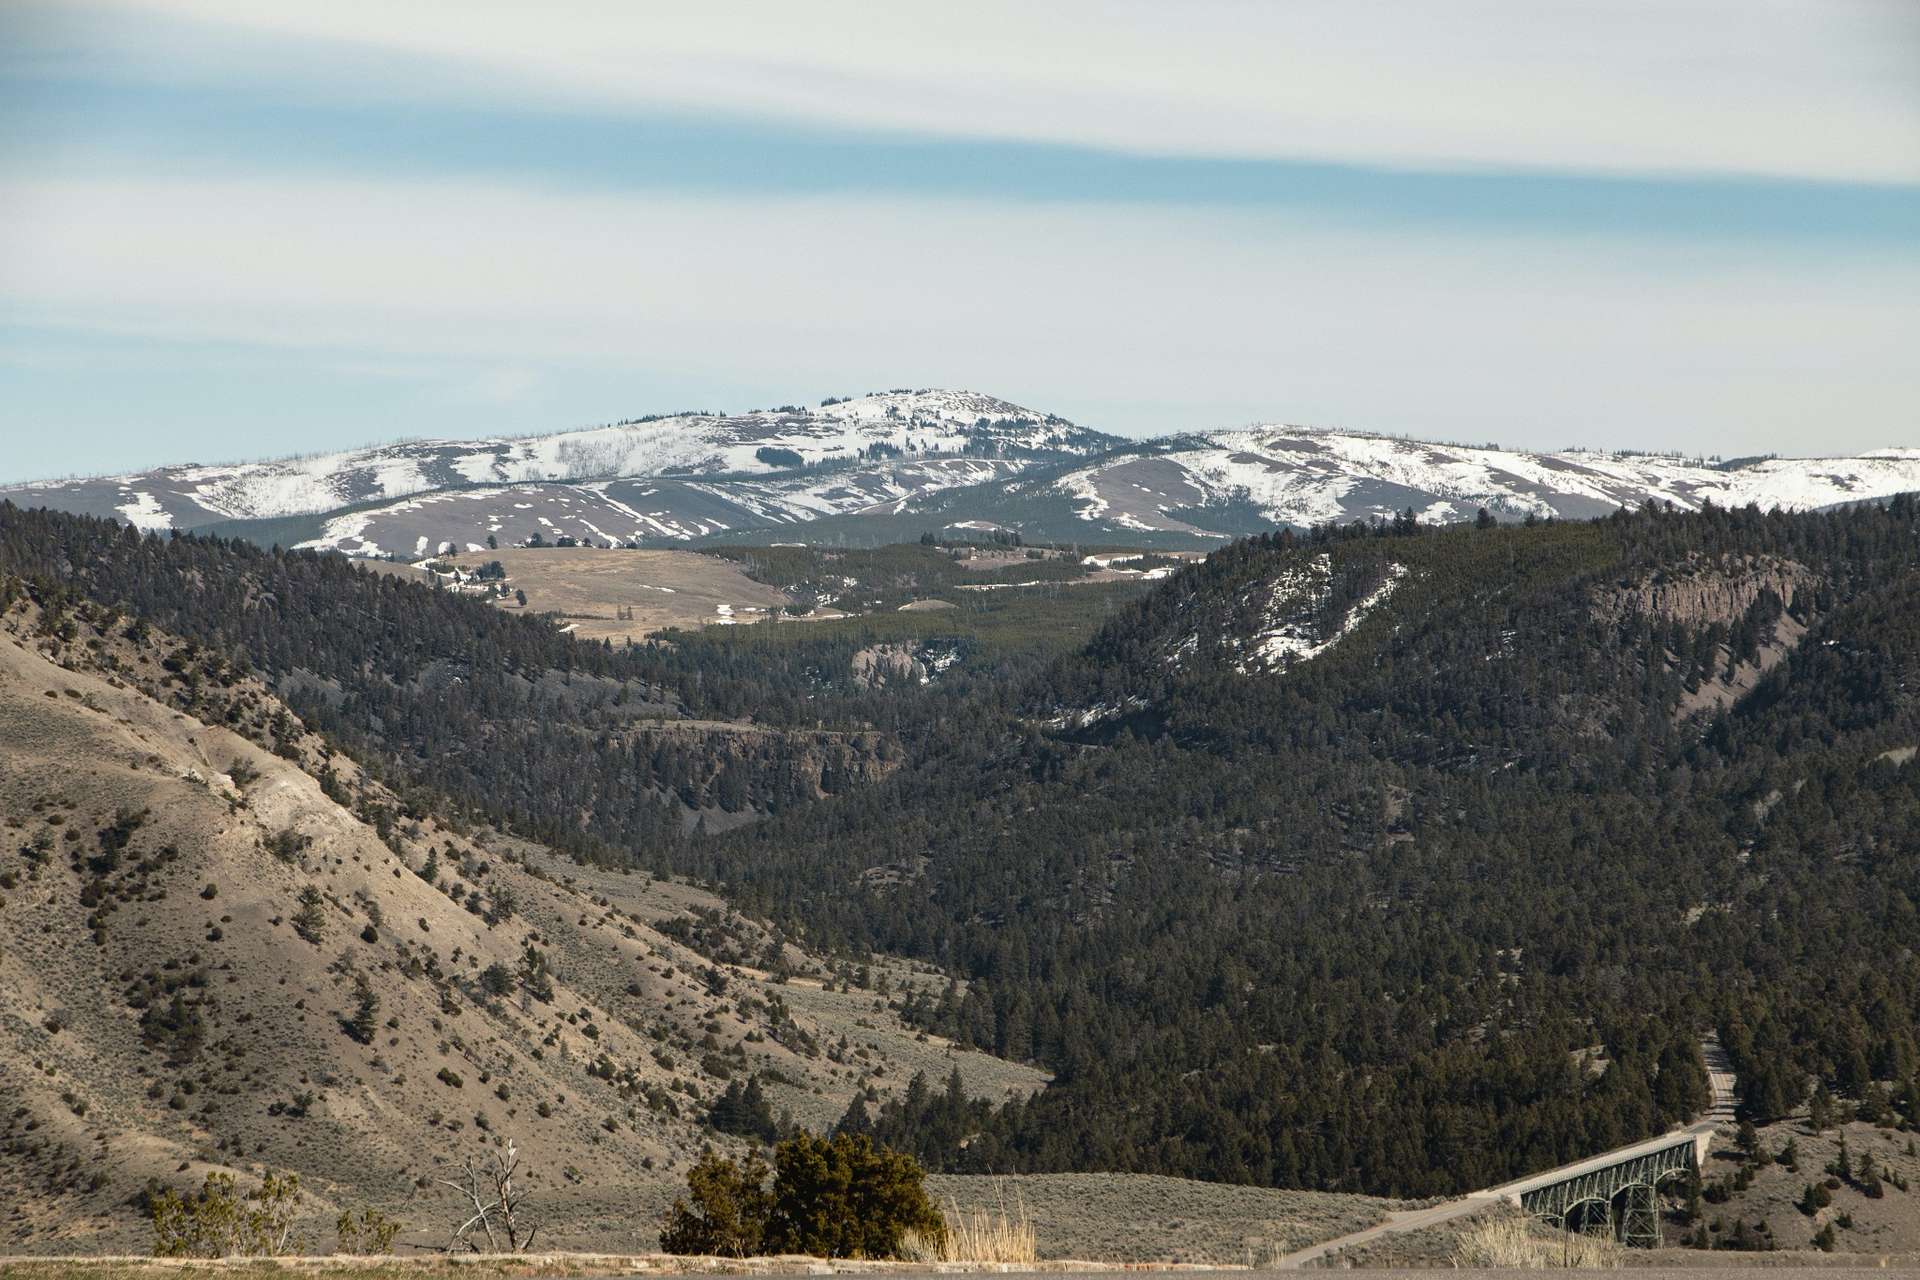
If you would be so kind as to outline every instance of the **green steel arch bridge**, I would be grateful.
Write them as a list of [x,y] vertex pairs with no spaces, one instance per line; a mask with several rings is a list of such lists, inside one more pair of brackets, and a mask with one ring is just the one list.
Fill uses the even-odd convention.
[[1658,1247],[1660,1242],[1658,1190],[1664,1184],[1700,1170],[1717,1125],[1705,1122],[1641,1143],[1512,1183],[1484,1194],[1500,1197],[1555,1225],[1571,1231],[1610,1235],[1631,1247]]
[[1377,1225],[1278,1259],[1279,1268],[1311,1267],[1338,1250],[1361,1244],[1387,1234],[1424,1228],[1471,1214],[1503,1200],[1568,1231],[1610,1235],[1631,1247],[1656,1247],[1660,1244],[1659,1191],[1662,1186],[1702,1168],[1715,1132],[1734,1121],[1735,1079],[1716,1036],[1709,1035],[1701,1045],[1712,1092],[1711,1106],[1699,1122],[1663,1135],[1424,1209],[1396,1212]]
[[1572,1232],[1607,1233],[1633,1247],[1655,1247],[1660,1243],[1658,1189],[1666,1182],[1699,1168],[1718,1125],[1710,1120],[1646,1141],[1427,1208],[1397,1212],[1375,1226],[1301,1250],[1276,1261],[1281,1269],[1316,1266],[1331,1254],[1391,1234],[1430,1227],[1476,1213],[1504,1200]]

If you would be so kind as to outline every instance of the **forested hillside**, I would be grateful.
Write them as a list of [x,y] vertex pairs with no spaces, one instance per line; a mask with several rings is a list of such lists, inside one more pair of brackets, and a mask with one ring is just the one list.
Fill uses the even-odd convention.
[[[1020,715],[953,734],[883,784],[692,851],[733,893],[864,944],[939,957],[979,980],[966,999],[915,1011],[931,1025],[1055,1067],[1059,1081],[1030,1105],[987,1116],[946,1096],[880,1118],[882,1129],[952,1168],[1106,1167],[1415,1194],[1459,1190],[1610,1145],[1688,1116],[1697,1102],[1696,1033],[1720,1026],[1760,1117],[1785,1111],[1817,1080],[1855,1097],[1879,1081],[1912,1119],[1920,968],[1911,949],[1920,883],[1920,770],[1912,765],[1920,616],[1913,504],[1824,516],[1654,513],[1580,525],[1423,532],[1414,524],[1245,542],[1184,573],[1024,688]],[[1263,634],[1292,627],[1317,655],[1279,670],[1247,669],[1241,658]],[[1275,615],[1275,595],[1325,556],[1322,588]],[[892,866],[911,878],[847,894],[873,866]],[[1396,588],[1355,626],[1352,612],[1391,577]]]
[[[1412,519],[1238,542],[1118,610],[974,654],[932,687],[870,690],[847,674],[869,636],[848,629],[754,628],[623,650],[580,645],[541,623],[318,558],[189,538],[145,540],[101,522],[0,508],[0,567],[125,607],[263,671],[299,713],[420,805],[461,808],[595,858],[699,874],[816,946],[903,952],[970,978],[964,989],[904,1002],[919,1024],[1054,1071],[1057,1082],[1029,1103],[993,1111],[953,1086],[921,1088],[865,1119],[946,1169],[1116,1169],[1397,1194],[1454,1191],[1595,1150],[1690,1115],[1700,1100],[1699,1033],[1718,1026],[1761,1117],[1781,1113],[1818,1081],[1843,1098],[1876,1093],[1914,1120],[1920,900],[1920,518],[1909,499],[1886,506],[1801,516],[1721,511],[1430,531]],[[758,822],[723,834],[685,833],[685,783],[639,719],[726,718],[864,744],[846,767],[799,787],[773,751],[762,764],[725,762]]]
[[[666,867],[666,847],[702,816],[725,821],[801,803],[888,771],[899,757],[898,732],[918,732],[897,692],[876,692],[856,678],[855,656],[877,643],[936,638],[954,660],[940,682],[943,701],[964,701],[972,688],[1039,665],[1065,639],[1085,635],[1122,588],[1088,588],[1082,601],[1012,600],[989,594],[945,615],[894,614],[775,635],[755,626],[675,636],[663,643],[627,646],[576,642],[544,619],[504,615],[475,599],[395,580],[332,553],[266,551],[236,539],[141,535],[107,521],[0,505],[0,570],[59,584],[82,596],[113,603],[265,676],[305,720],[364,758],[372,770],[430,806],[447,803],[601,863]],[[747,734],[712,721],[744,721],[762,732]]]

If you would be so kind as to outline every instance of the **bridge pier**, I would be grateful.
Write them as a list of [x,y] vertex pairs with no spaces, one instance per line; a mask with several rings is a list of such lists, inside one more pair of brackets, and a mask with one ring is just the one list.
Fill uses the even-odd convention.
[[1659,1209],[1656,1189],[1650,1184],[1636,1184],[1626,1188],[1618,1238],[1627,1247],[1658,1248],[1662,1242],[1660,1232]]

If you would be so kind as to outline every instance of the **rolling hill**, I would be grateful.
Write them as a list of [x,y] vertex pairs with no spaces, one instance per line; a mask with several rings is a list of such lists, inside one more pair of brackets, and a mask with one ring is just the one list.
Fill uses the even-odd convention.
[[967,392],[901,391],[735,415],[679,414],[518,439],[424,440],[276,461],[223,465],[184,464],[132,475],[46,482],[0,489],[0,499],[118,518],[144,529],[195,529],[241,522],[312,535],[286,539],[362,554],[427,552],[443,541],[478,549],[492,533],[501,543],[570,536],[600,544],[639,540],[681,541],[739,528],[787,524],[900,503],[919,493],[1012,476],[1032,463],[1101,453],[1119,441],[995,398]]
[[1690,511],[1706,504],[1806,510],[1920,487],[1920,450],[1894,449],[1855,458],[1759,458],[1725,462],[1579,450],[1551,453],[1431,443],[1403,438],[1272,425],[1174,438],[1139,456],[1098,459],[1064,474],[1054,484],[1074,499],[1080,517],[1142,532],[1192,532],[1218,528],[1205,513],[1237,506],[1268,525],[1301,527],[1388,517],[1408,509],[1431,524],[1473,520],[1481,507],[1503,521],[1536,518],[1585,519],[1657,501]]
[[415,1243],[443,1242],[450,1209],[420,1180],[504,1133],[524,1150],[554,1245],[653,1248],[651,1229],[673,1186],[705,1143],[738,1141],[704,1126],[723,1090],[757,1074],[774,1111],[821,1129],[868,1088],[877,1097],[958,1070],[978,1087],[1027,1092],[1045,1083],[1042,1071],[955,1048],[902,1023],[894,1003],[949,985],[932,969],[874,958],[859,971],[810,953],[696,888],[648,875],[580,867],[514,835],[422,814],[306,728],[264,684],[224,658],[108,610],[13,585],[0,598],[0,848],[0,1075],[9,1102],[0,1121],[0,1202],[8,1203],[7,1243],[43,1251],[144,1249],[138,1202],[151,1181],[185,1184],[222,1169],[250,1181],[267,1168],[301,1173],[313,1218],[372,1204],[400,1216]]
[[515,545],[657,546],[709,542],[874,546],[939,531],[952,535],[1018,529],[1028,541],[1207,547],[1254,532],[1388,518],[1409,509],[1431,524],[1475,519],[1482,508],[1499,520],[1588,518],[1657,501],[1690,511],[1706,504],[1806,510],[1920,490],[1920,449],[1889,449],[1850,458],[1699,459],[1577,450],[1549,453],[1437,443],[1361,432],[1269,425],[1129,442],[975,391],[898,391],[735,415],[681,414],[517,439],[425,440],[269,462],[170,466],[139,474],[0,486],[0,500],[122,519],[144,529],[206,530],[273,544],[404,558]]

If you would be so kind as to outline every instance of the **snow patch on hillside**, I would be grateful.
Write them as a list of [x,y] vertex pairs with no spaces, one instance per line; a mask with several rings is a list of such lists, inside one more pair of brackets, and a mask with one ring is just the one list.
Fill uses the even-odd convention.
[[1122,701],[1098,703],[1083,709],[1060,712],[1042,722],[1047,728],[1056,730],[1077,729],[1084,730],[1102,722],[1145,709],[1151,705],[1148,699],[1139,695],[1131,695]]
[[1095,467],[1082,471],[1071,472],[1056,481],[1056,487],[1077,502],[1084,504],[1077,513],[1080,518],[1089,521],[1099,520],[1105,516],[1111,505],[1100,490],[1097,480],[1105,468]]
[[374,543],[404,543],[429,528],[435,538],[482,541],[491,533],[505,546],[525,541],[533,523],[548,541],[565,534],[592,545],[622,545],[630,541],[696,538],[748,524],[788,525],[891,507],[936,491],[1016,476],[1026,465],[1018,459],[947,456],[908,460],[850,470],[801,471],[760,478],[683,479],[675,481],[669,497],[619,481],[517,484],[502,488],[445,490],[423,493],[385,506],[327,518],[320,535],[299,545],[363,556]]
[[159,531],[169,529],[172,523],[171,517],[149,491],[138,491],[130,494],[130,500],[116,507],[117,511],[134,527],[143,531]]
[[1390,563],[1378,585],[1348,608],[1335,627],[1328,632],[1316,622],[1329,597],[1333,578],[1332,556],[1324,552],[1299,567],[1282,572],[1269,586],[1262,629],[1248,641],[1249,652],[1235,667],[1242,674],[1284,670],[1328,652],[1357,629],[1366,618],[1385,603],[1408,573],[1405,565]]

